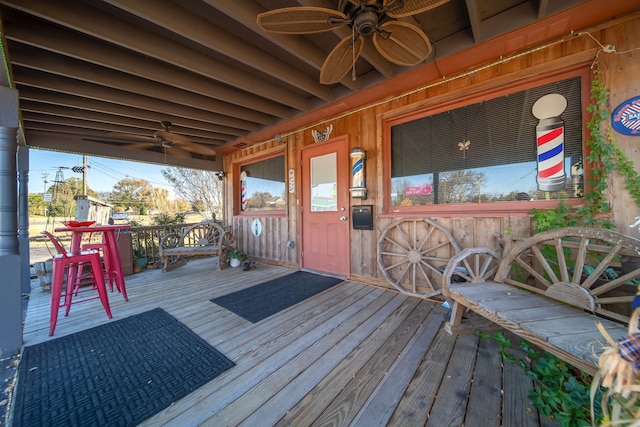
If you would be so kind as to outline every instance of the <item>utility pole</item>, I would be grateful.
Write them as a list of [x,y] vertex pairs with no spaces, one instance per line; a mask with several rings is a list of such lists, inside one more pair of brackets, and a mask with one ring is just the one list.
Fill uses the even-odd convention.
[[82,171],[83,175],[83,193],[81,194],[86,195],[87,193],[87,182],[86,178],[87,162],[87,156],[85,155],[83,155],[83,167]]
[[47,189],[48,177],[49,173],[47,172],[43,172],[41,175],[44,181],[44,187],[43,194],[46,193]]

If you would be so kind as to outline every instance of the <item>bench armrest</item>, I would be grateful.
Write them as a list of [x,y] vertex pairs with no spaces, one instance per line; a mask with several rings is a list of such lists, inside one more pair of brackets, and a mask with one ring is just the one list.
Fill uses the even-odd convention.
[[169,233],[165,235],[160,239],[159,248],[160,254],[162,254],[162,250],[175,247],[183,246],[183,241],[181,237],[178,233],[172,232],[174,233]]
[[486,247],[473,247],[466,248],[451,257],[443,273],[442,284],[442,291],[444,296],[448,297],[448,289],[451,283],[464,282],[476,283],[485,282],[492,280],[496,272],[501,259],[500,254]]

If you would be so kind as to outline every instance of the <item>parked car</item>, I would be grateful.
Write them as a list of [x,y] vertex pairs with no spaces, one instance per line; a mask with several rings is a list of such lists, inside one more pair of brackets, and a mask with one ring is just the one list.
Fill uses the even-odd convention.
[[130,219],[129,214],[125,212],[118,212],[112,214],[111,217],[114,220],[126,220]]

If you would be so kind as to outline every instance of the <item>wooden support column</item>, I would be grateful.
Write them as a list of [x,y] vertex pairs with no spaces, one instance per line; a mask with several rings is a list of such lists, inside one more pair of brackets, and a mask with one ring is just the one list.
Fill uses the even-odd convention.
[[0,87],[0,267],[3,277],[0,283],[0,359],[8,357],[18,353],[22,345],[22,313],[21,290],[21,260],[18,241],[17,168],[18,94],[17,90],[6,87]]

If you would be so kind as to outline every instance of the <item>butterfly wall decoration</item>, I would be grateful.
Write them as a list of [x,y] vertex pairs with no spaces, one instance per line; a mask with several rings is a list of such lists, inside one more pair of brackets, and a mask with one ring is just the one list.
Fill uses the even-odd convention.
[[327,141],[333,129],[333,125],[328,125],[324,130],[320,131],[313,129],[311,132],[314,139],[315,143]]
[[466,151],[469,150],[470,144],[471,144],[470,140],[469,140],[462,142],[458,142],[457,144],[459,148],[463,153],[463,158],[466,158]]

